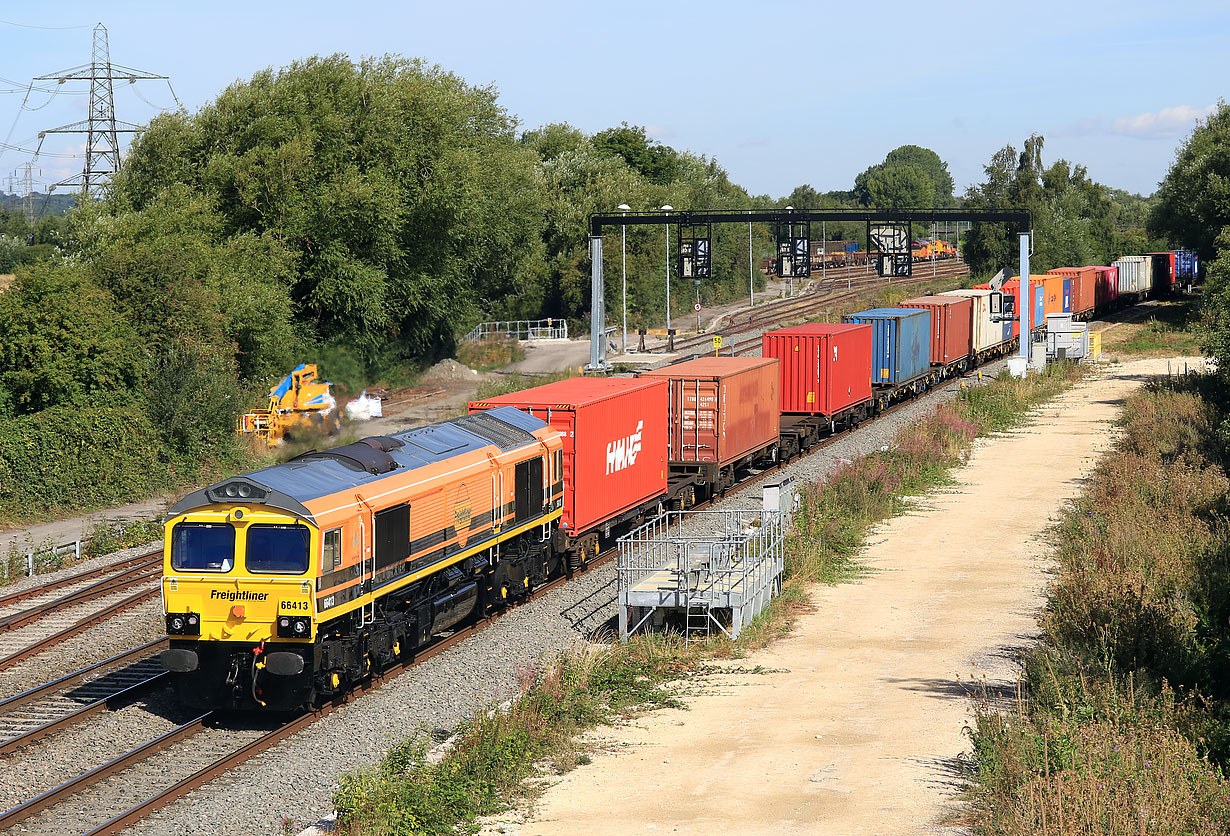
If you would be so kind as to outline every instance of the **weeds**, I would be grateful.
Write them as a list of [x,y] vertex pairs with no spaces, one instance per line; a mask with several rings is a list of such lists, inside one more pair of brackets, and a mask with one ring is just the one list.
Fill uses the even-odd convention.
[[521,391],[525,389],[565,380],[576,376],[576,372],[570,369],[566,371],[540,375],[518,373],[501,376],[494,380],[483,380],[478,383],[475,400],[484,400]]
[[1098,465],[1085,493],[1067,508],[1055,530],[1059,568],[1042,620],[1046,641],[1024,657],[1023,698],[1012,712],[989,705],[980,707],[974,736],[979,773],[971,791],[973,823],[983,832],[1013,836],[1043,832],[1095,834],[1230,832],[1230,785],[1221,772],[1230,761],[1230,531],[1226,521],[1230,498],[1223,433],[1226,418],[1208,394],[1209,380],[1194,378],[1152,386],[1128,399],[1121,421],[1123,435],[1114,453]]
[[161,541],[163,536],[163,522],[158,518],[124,521],[101,521],[93,525],[84,539],[85,543],[83,558],[88,559],[143,545],[155,541]]
[[458,344],[456,354],[458,362],[478,371],[487,371],[502,368],[512,363],[525,359],[525,352],[519,340],[508,338],[498,338],[479,341],[465,340]]
[[698,663],[678,637],[654,636],[641,641],[599,647],[583,646],[562,653],[544,665],[519,671],[520,691],[506,709],[494,706],[460,729],[453,746],[436,759],[429,757],[429,737],[420,735],[395,748],[377,768],[344,779],[335,798],[340,832],[352,836],[391,836],[395,834],[452,834],[476,817],[498,811],[509,801],[533,791],[525,779],[539,774],[564,772],[587,759],[575,736],[598,723],[618,721],[639,710],[680,704],[668,683],[695,669]]

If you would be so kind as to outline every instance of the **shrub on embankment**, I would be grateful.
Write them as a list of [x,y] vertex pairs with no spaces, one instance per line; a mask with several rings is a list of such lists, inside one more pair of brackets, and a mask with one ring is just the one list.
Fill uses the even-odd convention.
[[1230,486],[1227,474],[1225,394],[1212,378],[1195,378],[1151,387],[1129,398],[1122,420],[1123,435],[1115,450],[1099,463],[1085,493],[1067,508],[1055,530],[1059,568],[1042,619],[1044,642],[1026,655],[1020,696],[1008,706],[983,705],[974,735],[978,773],[971,791],[973,821],[981,832],[1014,836],[1048,831],[1081,834],[1230,832],[1230,784],[1223,775],[1230,757]]
[[0,520],[22,521],[42,518],[58,511],[117,505],[172,489],[201,476],[237,468],[244,458],[236,444],[231,458],[185,459],[172,452],[140,403],[117,405],[56,406],[31,415],[0,420]]

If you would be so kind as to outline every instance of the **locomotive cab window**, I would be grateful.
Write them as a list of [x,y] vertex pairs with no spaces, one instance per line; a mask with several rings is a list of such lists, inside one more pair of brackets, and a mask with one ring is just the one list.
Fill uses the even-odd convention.
[[309,566],[309,554],[310,532],[306,526],[290,525],[255,524],[248,527],[247,535],[246,565],[249,572],[299,574],[306,572]]
[[173,570],[185,571],[230,572],[234,565],[235,529],[228,523],[189,523],[181,522],[174,526],[172,534],[171,560]]
[[322,573],[330,572],[340,567],[342,563],[341,536],[341,527],[324,532],[320,568]]

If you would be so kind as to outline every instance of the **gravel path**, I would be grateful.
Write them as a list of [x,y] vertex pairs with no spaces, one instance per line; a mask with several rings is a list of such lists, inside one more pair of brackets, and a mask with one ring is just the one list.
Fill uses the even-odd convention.
[[[537,662],[543,654],[557,652],[588,636],[594,629],[614,622],[616,589],[614,565],[607,564],[508,614],[463,644],[425,662],[397,680],[335,712],[303,732],[163,810],[129,832],[159,836],[169,831],[202,834],[281,834],[285,817],[307,825],[332,811],[331,799],[340,775],[373,765],[394,745],[419,729],[431,732],[451,730],[483,706],[515,694],[518,669]],[[956,396],[958,389],[954,382],[838,440],[809,457],[788,466],[784,471],[804,482],[819,480],[849,459],[889,444],[898,430]],[[759,505],[760,485],[733,492],[715,508]],[[999,363],[983,369],[993,375]]]

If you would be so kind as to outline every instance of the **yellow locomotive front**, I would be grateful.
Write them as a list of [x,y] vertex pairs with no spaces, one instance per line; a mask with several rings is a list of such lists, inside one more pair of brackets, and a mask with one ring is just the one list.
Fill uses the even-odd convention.
[[162,664],[173,673],[180,699],[205,708],[296,708],[311,701],[314,663],[314,559],[321,549],[320,531],[297,512],[295,500],[279,502],[276,493],[242,476],[190,495],[173,508],[165,528],[163,595],[169,649],[162,653]]

